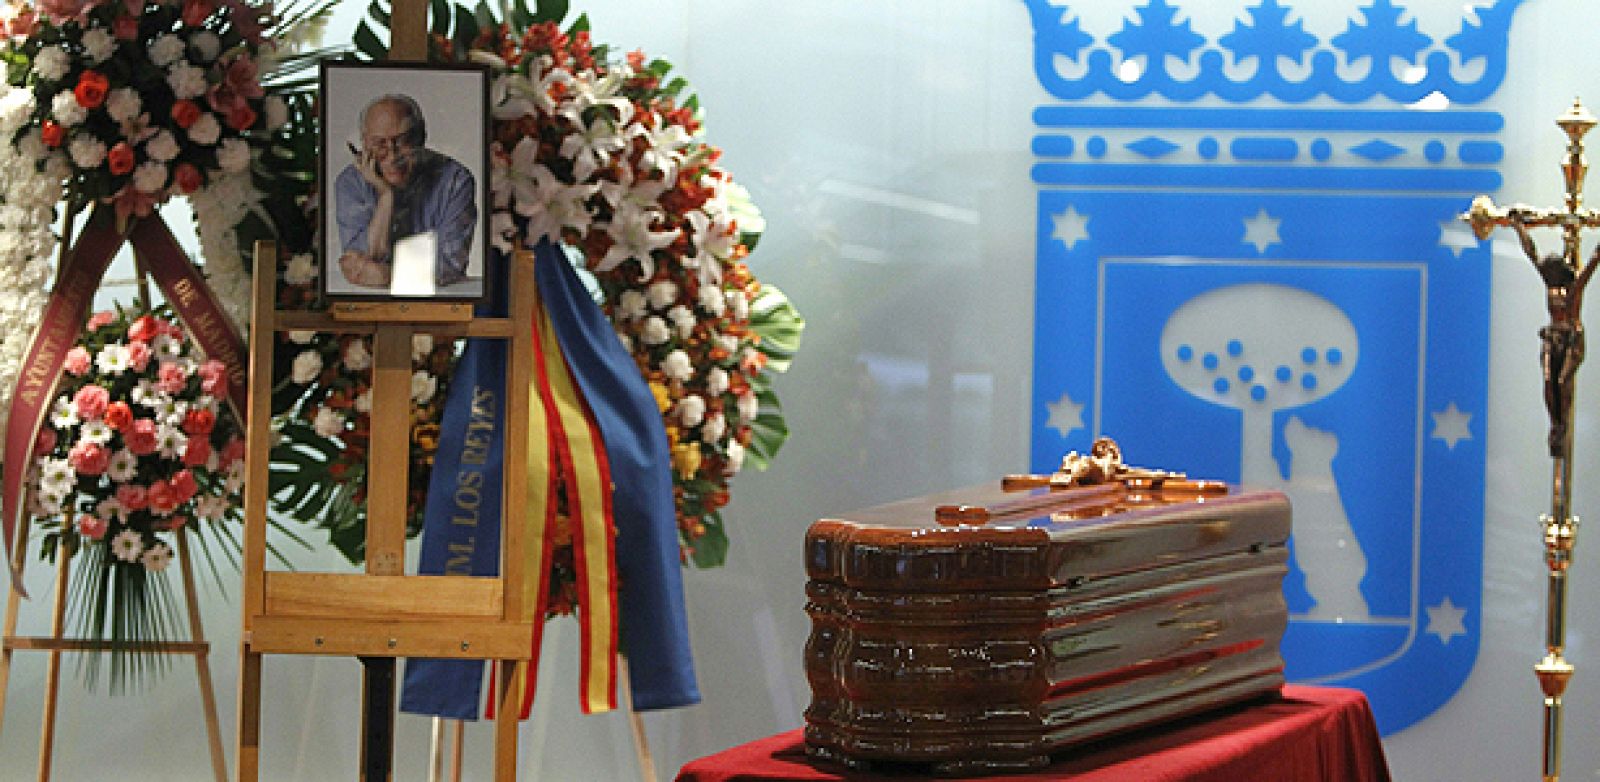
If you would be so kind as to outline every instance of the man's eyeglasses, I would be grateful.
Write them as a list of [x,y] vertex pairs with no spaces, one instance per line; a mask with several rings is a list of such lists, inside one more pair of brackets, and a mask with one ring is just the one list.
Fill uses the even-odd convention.
[[390,136],[381,136],[367,135],[364,139],[365,146],[375,154],[388,154],[411,151],[415,146],[412,129],[407,129]]

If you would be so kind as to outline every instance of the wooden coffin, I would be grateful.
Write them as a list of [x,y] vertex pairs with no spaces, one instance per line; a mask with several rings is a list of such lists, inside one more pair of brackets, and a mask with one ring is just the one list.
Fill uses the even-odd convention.
[[1288,618],[1280,584],[1286,570],[1290,509],[1282,493],[1221,487],[1214,493],[1136,489],[1120,482],[1060,490],[1003,491],[999,483],[897,502],[814,523],[806,537],[808,611],[813,623],[805,658],[813,699],[805,715],[807,752],[853,765],[885,761],[931,764],[933,772],[952,775],[1045,766],[1052,753],[1112,734],[1279,692],[1283,681],[1279,642]]

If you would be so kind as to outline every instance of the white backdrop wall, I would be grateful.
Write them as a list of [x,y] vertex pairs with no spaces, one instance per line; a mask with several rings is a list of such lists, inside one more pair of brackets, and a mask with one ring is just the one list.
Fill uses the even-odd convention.
[[[794,434],[772,472],[741,475],[727,516],[733,545],[726,568],[685,573],[702,705],[645,717],[663,780],[696,757],[799,725],[808,694],[800,659],[809,626],[803,612],[802,534],[812,519],[869,504],[987,479],[1026,467],[1032,332],[1035,190],[1029,179],[1031,111],[1045,97],[1032,72],[1032,31],[1024,6],[1011,0],[826,0],[784,4],[755,0],[593,0],[583,4],[599,41],[668,58],[688,77],[702,99],[711,139],[766,214],[770,229],[751,262],[758,276],[785,289],[810,320],[801,357],[779,386]],[[1536,519],[1547,507],[1547,473],[1534,332],[1545,319],[1541,287],[1515,246],[1496,247],[1491,313],[1490,417],[1475,433],[1488,438],[1484,612],[1477,667],[1456,697],[1432,717],[1385,740],[1395,778],[1406,781],[1531,779],[1538,775],[1540,707],[1530,666],[1542,652],[1544,574]],[[1506,116],[1503,201],[1558,204],[1562,140],[1551,121],[1579,94],[1600,106],[1600,6],[1580,0],[1528,0],[1516,15],[1507,80],[1485,107]],[[179,660],[157,690],[114,699],[67,681],[58,723],[56,778],[66,780],[207,779],[209,767],[191,666]],[[266,662],[263,779],[328,780],[354,777],[358,737],[359,665],[348,659],[272,657]],[[534,719],[522,728],[523,779],[572,781],[637,779],[625,719],[577,714],[575,626],[557,621],[549,634]],[[1579,538],[1568,652],[1579,669],[1568,701],[1565,779],[1600,777],[1600,658],[1591,639],[1600,625],[1600,561],[1594,540]],[[0,740],[0,780],[32,779],[45,667],[39,652],[17,655]],[[226,598],[209,590],[203,606],[231,760],[238,617],[235,584]],[[1600,508],[1599,378],[1591,367],[1580,376],[1576,439],[1576,512]],[[397,779],[424,779],[429,721],[404,715],[398,722]],[[1188,2],[1181,9],[1208,38],[1227,30],[1248,2]],[[1087,28],[1114,31],[1139,2],[1073,3]],[[1312,27],[1336,30],[1366,2],[1294,3]],[[487,780],[491,735],[482,724],[469,730],[468,778]],[[39,598],[23,607],[22,634],[47,632],[48,604]],[[341,6],[327,39],[346,41],[365,3]],[[27,581],[34,595],[50,595],[51,571],[34,561]],[[1407,7],[1459,13],[1460,1],[1418,0]],[[338,567],[334,557],[300,554],[296,564],[311,569]]]

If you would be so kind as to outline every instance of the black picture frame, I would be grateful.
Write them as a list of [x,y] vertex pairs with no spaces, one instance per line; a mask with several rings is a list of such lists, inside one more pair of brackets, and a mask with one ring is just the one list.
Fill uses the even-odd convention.
[[[489,69],[478,64],[437,64],[327,60],[320,62],[320,287],[329,300],[475,302],[483,298],[490,234]],[[391,229],[374,253],[372,233],[385,216]]]

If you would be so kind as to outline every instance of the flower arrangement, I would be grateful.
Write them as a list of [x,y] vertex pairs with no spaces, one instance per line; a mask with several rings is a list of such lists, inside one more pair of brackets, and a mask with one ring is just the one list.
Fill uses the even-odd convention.
[[[48,421],[37,438],[30,484],[30,513],[44,531],[45,548],[88,554],[79,575],[91,594],[81,622],[85,637],[97,640],[108,636],[119,642],[160,637],[125,622],[159,624],[164,591],[153,588],[146,575],[165,570],[174,552],[169,533],[182,528],[201,529],[237,520],[236,506],[244,475],[242,427],[225,403],[229,380],[221,362],[197,359],[187,337],[164,306],[149,312],[99,311],[89,318],[80,342],[66,355],[65,372]],[[123,607],[111,611],[113,593]]]

